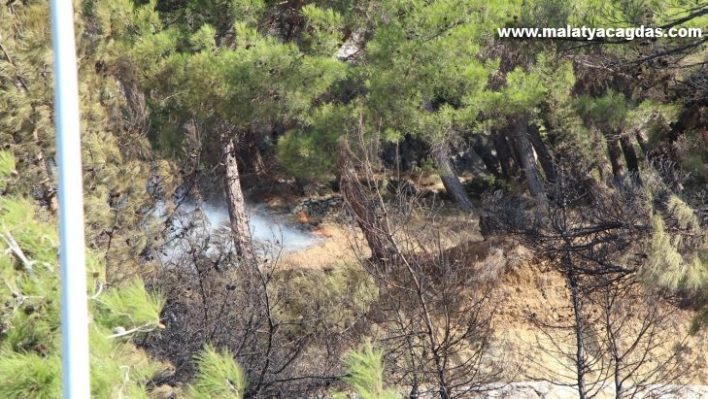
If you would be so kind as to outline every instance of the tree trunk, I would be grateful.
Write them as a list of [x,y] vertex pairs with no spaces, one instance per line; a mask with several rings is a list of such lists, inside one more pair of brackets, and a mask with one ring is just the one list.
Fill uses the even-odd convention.
[[372,253],[372,260],[379,264],[386,265],[395,262],[396,252],[390,233],[386,227],[379,219],[376,210],[375,202],[364,192],[359,181],[354,167],[351,162],[351,155],[346,145],[342,145],[338,167],[340,186],[340,191],[344,199],[352,211]]
[[622,163],[622,153],[617,139],[612,137],[606,137],[607,143],[607,148],[612,169],[613,175],[615,178],[619,178],[623,176],[624,167]]
[[537,124],[532,124],[528,129],[530,139],[533,147],[538,155],[538,159],[543,169],[548,182],[555,182],[556,178],[556,174],[553,159],[547,147],[543,141],[538,128]]
[[630,140],[630,136],[622,136],[620,139],[621,148],[623,152],[627,167],[628,171],[638,173],[639,171],[638,158],[635,150]]
[[486,169],[496,177],[500,177],[501,175],[499,169],[499,162],[490,149],[482,142],[482,138],[478,134],[473,144],[472,148],[475,152],[482,160],[485,165]]
[[640,173],[639,169],[638,158],[634,148],[630,140],[630,136],[624,135],[620,138],[620,143],[624,156],[628,171],[629,171],[634,182],[641,185]]
[[607,161],[607,146],[603,146],[604,136],[596,129],[592,129],[591,133],[594,144],[592,150],[595,161],[594,163],[600,176],[600,181],[604,184],[612,186],[612,179],[610,179],[610,175],[612,172],[612,168]]
[[514,145],[519,155],[521,165],[524,171],[531,195],[535,198],[537,202],[545,202],[545,192],[543,182],[538,169],[531,142],[529,139],[527,117],[520,117],[517,121],[512,132]]
[[[624,389],[622,376],[621,372],[623,367],[621,366],[622,360],[617,347],[616,337],[612,337],[608,339],[610,339],[611,345],[610,349],[612,358],[614,363],[613,371],[614,377],[615,395],[615,399],[624,399]],[[608,329],[613,328],[609,324],[607,327]],[[609,336],[612,333],[608,333]]]
[[[576,352],[575,356],[576,368],[576,375],[578,387],[579,399],[587,399],[587,394],[585,378],[586,368],[584,345],[584,333],[582,307],[577,279],[577,277],[572,269],[571,264],[567,274],[568,285],[570,289],[571,298],[573,306],[575,335],[576,341]],[[565,262],[572,262],[569,259]]]
[[[645,155],[648,154],[649,150],[649,146],[648,139],[646,135],[642,130],[638,129],[637,129],[635,134],[640,147],[642,151]],[[708,145],[708,142],[705,144]]]
[[250,229],[247,215],[245,211],[245,202],[240,183],[239,174],[235,149],[235,145],[233,137],[225,138],[224,149],[224,163],[226,167],[226,176],[227,182],[226,193],[229,217],[236,252],[239,257],[246,258],[253,255]]
[[473,212],[474,208],[450,161],[449,152],[449,145],[445,142],[433,144],[431,151],[433,158],[437,165],[442,182],[447,192],[453,199],[461,209],[467,212]]
[[511,181],[516,175],[514,167],[512,163],[513,156],[509,147],[509,144],[503,131],[495,131],[493,134],[493,140],[497,155],[498,160],[502,170],[502,174],[507,181]]

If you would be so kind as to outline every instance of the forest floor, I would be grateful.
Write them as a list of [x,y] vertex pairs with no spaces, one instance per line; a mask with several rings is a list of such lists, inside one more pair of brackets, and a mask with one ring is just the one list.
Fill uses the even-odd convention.
[[[572,357],[576,351],[572,331],[567,328],[573,324],[572,302],[563,276],[558,272],[545,270],[532,259],[529,251],[520,246],[507,251],[507,260],[505,270],[495,285],[492,294],[496,299],[496,312],[492,322],[494,337],[491,353],[504,364],[506,382],[573,383],[574,373]],[[685,348],[677,358],[678,367],[668,384],[708,385],[708,368],[704,354],[708,352],[708,337],[703,330],[692,336],[689,331],[694,312],[664,305],[659,312],[667,317],[657,326],[656,335],[648,344],[659,361],[645,365],[648,373],[666,359],[677,345],[684,344]],[[323,238],[320,244],[300,251],[284,253],[281,259],[282,267],[290,269],[311,269],[327,271],[345,264],[353,264],[368,256],[363,238],[354,226],[341,224],[329,219],[318,225],[314,232]],[[437,219],[433,224],[445,227],[449,233],[440,242],[447,250],[469,236],[459,233],[470,225],[451,213]],[[629,301],[624,305],[627,319],[626,331],[636,331],[641,325],[643,303]],[[591,306],[586,309],[590,320],[601,316],[599,309]],[[550,325],[542,330],[532,317]],[[414,224],[424,224],[430,232],[430,221],[417,220]],[[626,347],[632,344],[632,339],[626,339],[620,343]],[[601,326],[594,326],[596,334],[604,334]],[[472,234],[473,240],[481,240],[480,236]],[[633,338],[633,333],[624,333]]]
[[[572,332],[568,327],[573,325],[572,303],[565,279],[560,273],[543,268],[524,247],[505,247],[506,265],[494,285],[492,295],[495,299],[495,314],[492,320],[494,336],[490,354],[504,365],[506,383],[523,383],[533,387],[519,388],[540,391],[535,385],[553,385],[557,393],[539,397],[569,397],[561,391],[573,384],[575,344]],[[298,228],[320,238],[317,244],[302,250],[281,252],[279,261],[282,269],[297,271],[327,272],[340,267],[357,264],[370,255],[365,240],[353,221],[342,221],[342,212],[315,220],[298,213],[286,216]],[[695,334],[689,334],[694,312],[663,304],[657,311],[663,317],[650,340],[640,342],[635,350],[640,357],[644,345],[650,347],[655,361],[646,363],[643,369],[648,373],[662,364],[670,364],[669,358],[679,344],[684,348],[675,359],[678,366],[669,380],[660,380],[662,384],[708,386],[708,363],[704,354],[708,352],[708,334],[702,330]],[[477,220],[461,214],[454,205],[448,204],[436,197],[414,212],[415,216],[396,231],[415,241],[429,243],[436,250],[446,251],[465,241],[483,241],[478,232]],[[622,328],[627,338],[620,339],[620,346],[626,349],[633,344],[646,307],[640,299],[623,303],[627,323]],[[277,189],[252,193],[261,202],[285,215],[302,196],[290,191]],[[414,182],[416,188],[439,192],[443,190],[439,180],[422,178]],[[601,350],[604,332],[602,326],[589,323],[599,338],[588,346]],[[598,307],[588,306],[585,311],[589,320],[601,320],[602,312]],[[700,397],[708,391],[700,387],[702,393],[695,395],[669,395],[664,397]],[[615,397],[606,391],[600,397]],[[547,327],[539,328],[539,323],[544,323]],[[523,397],[513,393],[509,397]]]

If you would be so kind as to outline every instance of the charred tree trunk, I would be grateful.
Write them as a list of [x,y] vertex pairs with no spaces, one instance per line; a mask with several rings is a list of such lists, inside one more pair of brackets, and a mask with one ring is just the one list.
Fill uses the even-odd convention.
[[499,164],[500,164],[503,177],[508,181],[514,179],[516,175],[514,165],[512,162],[513,156],[509,144],[503,131],[493,132],[493,140],[496,151]]
[[[648,154],[649,150],[649,146],[648,139],[646,135],[642,130],[638,129],[637,129],[636,133],[635,133],[637,141],[642,151],[645,155]],[[708,142],[705,144],[708,145]]]
[[248,218],[245,209],[245,202],[240,182],[234,141],[233,137],[224,138],[224,163],[226,167],[226,196],[231,229],[236,252],[238,256],[243,258],[252,256],[251,235],[249,227]]
[[569,248],[565,248],[562,260],[563,271],[565,276],[572,304],[573,316],[573,327],[576,347],[574,356],[577,388],[578,390],[578,398],[583,399],[588,398],[586,379],[586,375],[588,366],[585,348],[585,333],[583,309],[579,284],[579,277],[574,264]]
[[512,132],[514,145],[519,155],[519,161],[524,171],[530,192],[537,202],[545,202],[545,193],[543,180],[538,170],[531,141],[529,139],[527,118],[521,116],[517,121]]
[[609,351],[613,364],[612,370],[614,379],[615,399],[624,399],[624,394],[625,392],[622,375],[623,354],[620,353],[619,345],[620,345],[619,341],[612,330],[613,328],[612,322],[609,319],[609,312],[611,309],[606,309],[606,314],[608,314],[606,321],[607,325],[607,332],[609,344]]
[[450,161],[449,150],[449,145],[445,142],[432,145],[431,152],[432,156],[437,165],[441,179],[446,190],[461,209],[467,212],[473,212],[474,208]]
[[553,158],[543,140],[540,134],[538,126],[535,123],[528,127],[529,137],[533,147],[538,155],[538,159],[544,172],[547,181],[551,183],[556,181],[556,173]]
[[407,172],[419,165],[419,160],[422,158],[420,154],[427,151],[427,147],[423,141],[410,135],[406,135],[403,140],[396,143],[391,143],[384,147],[384,150],[382,156],[383,160],[389,167],[402,172]]
[[620,138],[620,143],[624,156],[627,168],[631,175],[634,182],[638,184],[641,184],[638,158],[635,150],[630,140],[630,136],[624,135]]
[[613,175],[615,178],[619,178],[623,176],[624,172],[624,168],[622,162],[622,152],[620,147],[619,142],[616,137],[606,137],[607,144],[607,148],[612,169]]
[[482,142],[482,138],[478,135],[473,143],[472,148],[475,152],[482,160],[485,165],[486,169],[496,177],[501,177],[499,166],[499,162],[497,158],[487,146]]
[[[573,306],[574,320],[574,326],[576,342],[576,351],[575,355],[576,369],[576,381],[578,385],[578,393],[580,399],[584,399],[588,398],[585,378],[586,370],[586,362],[584,334],[583,316],[577,277],[571,266],[567,273],[568,286],[570,290],[571,298]],[[565,262],[573,262],[569,260]],[[571,255],[565,255],[568,257]]]

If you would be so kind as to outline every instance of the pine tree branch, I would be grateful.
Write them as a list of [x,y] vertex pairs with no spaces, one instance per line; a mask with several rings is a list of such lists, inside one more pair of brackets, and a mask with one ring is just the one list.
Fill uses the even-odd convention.
[[685,23],[692,20],[703,16],[708,14],[708,6],[702,6],[697,9],[694,9],[692,13],[681,18],[680,18],[658,27],[664,29],[668,29]]
[[21,248],[17,243],[10,233],[2,234],[2,236],[9,247],[8,251],[11,251],[22,263],[26,271],[31,274],[33,273],[33,265],[35,262],[29,260],[25,255]]
[[156,329],[151,326],[153,325],[149,323],[144,325],[127,330],[123,327],[117,327],[113,330],[113,334],[105,337],[109,339],[121,337],[133,334],[133,333],[146,332],[150,332]]

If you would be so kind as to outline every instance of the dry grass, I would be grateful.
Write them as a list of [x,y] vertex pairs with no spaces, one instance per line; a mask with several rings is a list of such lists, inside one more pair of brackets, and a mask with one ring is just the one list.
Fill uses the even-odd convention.
[[283,253],[280,260],[280,267],[284,269],[314,269],[326,271],[343,264],[350,264],[358,262],[357,253],[353,248],[360,247],[364,247],[363,238],[362,236],[332,223],[323,223],[314,233],[323,239],[321,244],[313,246],[301,251]]

